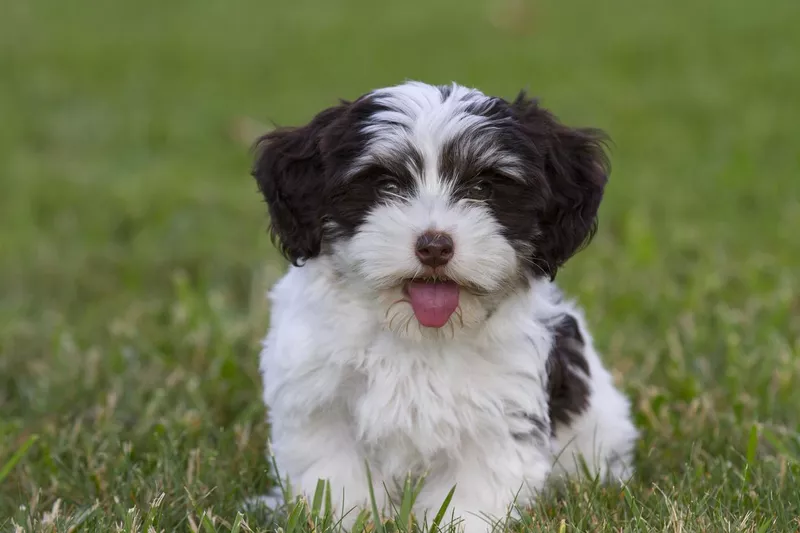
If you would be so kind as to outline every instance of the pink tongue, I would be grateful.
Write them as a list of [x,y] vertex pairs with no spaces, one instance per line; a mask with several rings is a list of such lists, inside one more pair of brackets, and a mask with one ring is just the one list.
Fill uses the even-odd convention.
[[413,310],[417,319],[422,326],[439,328],[445,325],[458,306],[459,300],[459,286],[451,282],[444,282],[428,283],[411,281],[408,286],[408,292]]

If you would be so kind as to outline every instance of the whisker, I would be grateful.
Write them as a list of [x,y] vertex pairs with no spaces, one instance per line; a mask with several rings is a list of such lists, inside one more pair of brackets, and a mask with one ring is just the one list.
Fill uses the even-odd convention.
[[403,202],[408,202],[409,200],[408,196],[402,195],[402,194],[389,191],[384,191],[384,195],[392,197]]
[[531,256],[525,256],[521,259],[524,263],[536,268],[537,268],[542,275],[547,275],[546,269],[537,262],[539,259]]
[[461,306],[458,306],[455,311],[455,313],[458,318],[460,322],[460,326],[463,330],[464,326],[463,317],[463,312],[460,307]]
[[402,303],[406,301],[405,299],[399,299],[390,304],[390,305],[387,309],[385,315],[385,319],[388,318],[388,315],[390,311],[393,307],[399,303]]
[[408,335],[408,329],[413,318],[414,318],[413,315],[411,315],[406,322],[405,329],[405,335]]
[[388,327],[389,330],[392,331],[392,325],[393,321],[401,314],[399,311],[392,315],[392,317],[389,322]]
[[451,340],[454,340],[455,336],[455,326],[452,320],[449,320],[448,323],[450,326],[451,336]]

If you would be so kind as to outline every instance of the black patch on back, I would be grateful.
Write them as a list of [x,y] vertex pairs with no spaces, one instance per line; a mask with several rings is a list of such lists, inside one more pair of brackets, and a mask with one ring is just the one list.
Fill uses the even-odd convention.
[[554,429],[557,424],[568,425],[574,416],[579,415],[587,409],[591,392],[586,380],[590,375],[588,363],[584,355],[585,343],[578,326],[577,320],[573,316],[566,314],[559,317],[553,327],[554,341],[547,362],[548,386],[548,407],[551,423]]

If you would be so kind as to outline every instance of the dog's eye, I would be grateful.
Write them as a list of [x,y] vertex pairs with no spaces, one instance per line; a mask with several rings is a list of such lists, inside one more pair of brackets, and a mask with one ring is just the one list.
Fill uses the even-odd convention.
[[488,199],[491,195],[492,190],[490,184],[482,180],[477,182],[470,186],[469,191],[469,197],[475,199],[482,199],[480,200]]
[[385,176],[379,182],[378,186],[382,191],[395,194],[400,192],[400,187],[396,179],[390,176]]

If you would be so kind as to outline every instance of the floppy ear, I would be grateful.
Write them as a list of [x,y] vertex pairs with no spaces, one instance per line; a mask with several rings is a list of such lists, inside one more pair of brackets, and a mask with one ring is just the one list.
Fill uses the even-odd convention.
[[322,229],[321,213],[326,170],[321,143],[326,129],[346,108],[343,104],[321,112],[305,126],[293,128],[279,128],[264,135],[255,142],[256,155],[252,173],[267,204],[270,217],[270,231],[273,242],[290,262],[297,267],[303,262],[318,255],[321,247]]
[[602,130],[587,128],[570,128],[560,123],[555,116],[538,106],[537,101],[526,99],[522,93],[512,105],[526,134],[544,159],[543,171],[545,180],[549,188],[549,199],[539,222],[540,233],[535,244],[535,254],[539,265],[544,267],[547,275],[554,279],[559,268],[571,257],[591,241],[597,228],[597,215],[611,168],[605,150],[606,135]]

